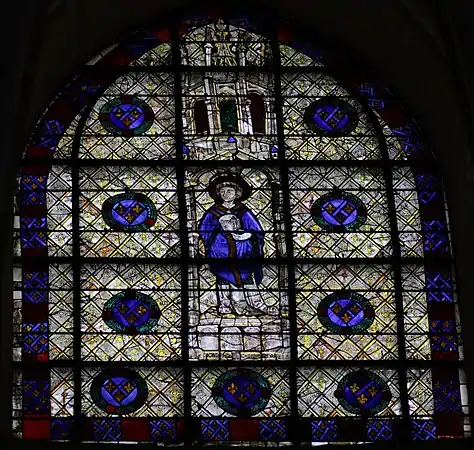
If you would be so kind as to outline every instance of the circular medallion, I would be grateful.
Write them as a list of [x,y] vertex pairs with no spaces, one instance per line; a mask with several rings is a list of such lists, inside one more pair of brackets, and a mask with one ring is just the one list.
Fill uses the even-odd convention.
[[240,369],[231,370],[219,376],[212,387],[213,398],[217,405],[225,411],[233,415],[241,417],[250,417],[260,412],[266,407],[271,395],[271,389],[269,381],[253,369]]
[[324,97],[310,104],[306,109],[304,118],[307,125],[314,131],[319,134],[330,136],[345,135],[350,133],[357,127],[358,121],[358,117],[357,113],[349,103],[337,97]]
[[332,332],[340,334],[360,333],[365,331],[370,327],[374,320],[375,312],[370,302],[366,298],[359,294],[354,292],[339,291],[325,297],[318,306],[317,312],[319,320],[323,326]]
[[115,231],[145,231],[152,227],[155,223],[157,218],[157,211],[152,201],[142,193],[125,193],[113,196],[107,199],[102,206],[102,216],[107,225]]
[[120,415],[134,412],[145,404],[148,394],[148,389],[145,380],[136,372],[129,369],[105,369],[94,379],[91,385],[90,393],[93,400],[97,407],[110,414],[116,414]]
[[356,414],[371,415],[377,414],[387,407],[392,397],[390,390],[386,382],[373,372],[362,369],[348,374],[340,381],[334,394],[344,409],[350,413]]
[[116,135],[131,136],[135,136],[140,135],[147,131],[152,125],[155,118],[152,109],[142,100],[134,96],[122,96],[111,100],[101,107],[99,114],[99,119],[104,128],[109,132]]
[[157,326],[161,313],[155,301],[149,296],[133,290],[128,290],[119,293],[110,298],[106,303],[102,312],[102,318],[108,327],[122,334],[131,334],[146,333],[151,331]]
[[314,202],[311,208],[311,213],[315,221],[323,230],[335,232],[340,231],[355,231],[366,222],[367,215],[367,211],[365,206],[359,198],[352,194],[337,190],[324,195]]

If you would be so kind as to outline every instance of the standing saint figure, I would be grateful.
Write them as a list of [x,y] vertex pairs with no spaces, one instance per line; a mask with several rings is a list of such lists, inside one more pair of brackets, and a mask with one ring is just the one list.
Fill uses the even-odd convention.
[[215,202],[204,214],[199,225],[200,236],[203,241],[207,257],[217,259],[209,263],[210,270],[216,277],[217,309],[220,314],[253,315],[277,315],[279,310],[275,307],[270,307],[265,304],[259,287],[263,277],[261,261],[252,261],[251,258],[259,258],[263,257],[264,233],[262,227],[254,213],[245,205],[241,202],[249,197],[251,193],[251,187],[242,177],[233,173],[225,173],[217,176],[210,181],[208,188],[208,193]]

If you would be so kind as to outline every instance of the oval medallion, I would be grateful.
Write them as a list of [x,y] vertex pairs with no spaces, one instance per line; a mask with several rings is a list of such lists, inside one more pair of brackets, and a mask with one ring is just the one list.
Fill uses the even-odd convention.
[[266,407],[271,395],[271,387],[269,381],[254,370],[239,368],[226,372],[218,377],[212,388],[213,398],[217,405],[225,411],[233,415],[241,417],[250,417],[260,412]]
[[371,415],[377,414],[387,407],[392,397],[390,390],[386,382],[373,372],[362,369],[348,374],[340,381],[334,394],[344,409],[350,413],[356,414]]
[[161,313],[157,304],[150,296],[133,290],[126,290],[115,295],[107,301],[102,312],[102,318],[108,327],[122,334],[131,334],[146,333],[151,331],[157,326]]
[[152,201],[142,193],[122,193],[109,198],[102,204],[102,216],[107,225],[116,231],[146,231],[155,224],[157,216],[157,211]]
[[332,332],[340,334],[360,333],[365,331],[372,325],[375,316],[375,312],[370,302],[366,298],[359,294],[354,292],[338,291],[324,298],[320,303],[317,310],[319,320],[323,326]]
[[357,127],[358,121],[358,117],[357,113],[349,103],[337,97],[324,97],[314,102],[306,108],[304,118],[307,125],[314,131],[319,134],[329,136],[345,135],[349,134]]
[[365,206],[359,198],[352,194],[335,190],[322,196],[314,202],[311,208],[311,213],[315,221],[323,230],[335,232],[346,231],[354,231],[361,227],[365,222],[367,218],[367,211]]
[[98,408],[110,414],[116,414],[120,415],[134,412],[144,405],[148,396],[148,389],[145,380],[135,371],[128,369],[105,369],[98,374],[92,383],[90,391],[91,397]]
[[135,136],[142,134],[148,130],[152,125],[155,118],[153,111],[143,100],[135,96],[122,96],[111,100],[101,107],[99,114],[99,119],[102,125],[107,131],[116,135]]

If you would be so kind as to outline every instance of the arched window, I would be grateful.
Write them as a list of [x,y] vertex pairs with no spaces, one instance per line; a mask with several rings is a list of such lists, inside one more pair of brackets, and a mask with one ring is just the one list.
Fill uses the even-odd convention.
[[250,106],[250,112],[252,124],[253,132],[263,134],[265,133],[265,104],[262,96],[255,93],[249,94]]
[[[14,432],[19,438],[90,442],[246,443],[368,442],[378,440],[418,440],[466,436],[469,430],[466,391],[459,359],[462,354],[445,201],[434,159],[415,125],[386,89],[352,78],[322,52],[303,52],[289,28],[278,28],[279,41],[260,36],[245,20],[204,18],[184,21],[179,27],[138,33],[91,64],[62,90],[40,120],[26,152],[19,183],[14,282]],[[235,101],[216,95],[217,86],[245,99],[256,88],[268,103],[267,128],[253,125],[259,137],[241,131]],[[217,98],[209,117],[220,117],[221,131],[214,123],[205,138],[194,134],[182,117],[190,117],[188,96]],[[205,64],[213,68],[202,78]]]
[[207,108],[204,100],[197,100],[194,105],[194,115],[196,134],[200,134],[204,133],[209,132],[209,121]]

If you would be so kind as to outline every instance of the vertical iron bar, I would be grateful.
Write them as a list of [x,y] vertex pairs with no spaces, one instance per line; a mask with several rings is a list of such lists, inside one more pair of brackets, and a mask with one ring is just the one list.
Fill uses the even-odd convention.
[[297,369],[295,363],[298,359],[298,348],[297,339],[298,335],[297,324],[297,315],[295,270],[291,212],[289,177],[289,168],[285,150],[283,106],[283,101],[281,81],[282,68],[280,58],[280,50],[277,35],[277,30],[273,27],[271,38],[275,101],[275,114],[277,126],[278,150],[278,160],[280,164],[280,171],[283,206],[286,248],[286,254],[288,282],[287,280],[290,333],[290,358],[292,362],[289,369],[290,393],[291,423],[290,427],[292,443],[299,446],[301,442],[301,434],[299,430],[300,423],[298,418]]
[[175,129],[176,167],[177,191],[179,214],[179,230],[181,253],[181,337],[183,372],[184,417],[186,433],[184,437],[184,443],[185,447],[190,446],[193,441],[193,437],[194,428],[190,426],[192,417],[191,410],[191,368],[189,364],[189,285],[188,277],[189,265],[189,243],[187,225],[187,210],[185,190],[185,179],[186,175],[185,170],[183,150],[183,116],[181,64],[180,38],[175,27],[171,27],[172,64],[174,69]]
[[73,339],[74,379],[73,383],[74,389],[74,423],[73,442],[82,442],[81,432],[83,428],[82,398],[81,353],[81,266],[80,243],[79,227],[80,223],[80,203],[79,198],[80,194],[79,175],[80,166],[79,163],[79,152],[83,132],[87,120],[95,103],[91,103],[83,112],[76,129],[72,146],[71,164],[72,210],[72,258],[71,262],[72,266],[73,284]]
[[365,112],[368,116],[376,130],[382,157],[387,163],[383,165],[383,173],[385,184],[385,190],[387,197],[387,202],[390,226],[390,232],[393,249],[393,262],[391,266],[393,271],[397,330],[398,368],[398,373],[403,426],[402,433],[399,437],[401,441],[411,441],[411,427],[407,378],[407,364],[404,316],[402,273],[403,261],[401,251],[397,218],[397,211],[395,201],[395,194],[393,184],[393,171],[396,166],[389,164],[390,159],[384,134],[380,124],[374,113],[366,103],[361,100]]

